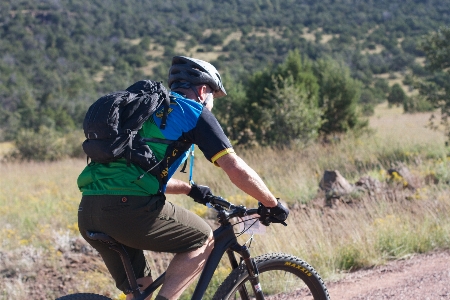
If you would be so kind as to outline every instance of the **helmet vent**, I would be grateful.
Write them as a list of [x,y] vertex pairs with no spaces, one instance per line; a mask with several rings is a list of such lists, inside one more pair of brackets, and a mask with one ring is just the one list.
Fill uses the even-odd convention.
[[198,72],[187,70],[186,72],[191,76],[200,77],[200,74]]

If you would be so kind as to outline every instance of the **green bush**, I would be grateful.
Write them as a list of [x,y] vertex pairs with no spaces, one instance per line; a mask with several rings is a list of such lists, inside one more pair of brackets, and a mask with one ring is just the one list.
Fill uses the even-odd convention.
[[64,145],[64,141],[61,134],[47,127],[41,126],[38,132],[27,129],[21,129],[15,139],[16,150],[11,155],[10,159],[14,159],[32,161],[54,161],[63,158],[66,154]]
[[81,157],[85,156],[81,146],[84,137],[81,131],[74,131],[65,135],[50,128],[42,126],[37,132],[29,129],[21,129],[15,139],[15,150],[10,155],[5,158],[6,160],[43,161],[54,161],[69,157]]
[[303,58],[298,51],[291,51],[283,63],[272,68],[268,68],[252,75],[246,88],[246,110],[249,115],[247,125],[254,134],[254,137],[259,144],[280,146],[300,142],[307,142],[316,138],[320,127],[323,123],[322,118],[322,111],[318,104],[318,96],[319,86],[312,70],[312,62]]
[[80,130],[76,131],[73,131],[65,135],[64,134],[65,146],[66,152],[69,157],[79,158],[82,157],[86,157],[86,155],[83,150],[82,145],[82,144],[85,139],[83,132]]
[[416,96],[412,97],[407,97],[403,103],[404,112],[407,113],[425,112],[429,112],[434,110],[434,108],[433,104],[422,97],[420,96]]
[[362,85],[361,82],[351,77],[349,68],[341,62],[335,61],[329,58],[318,60],[314,66],[314,73],[317,79],[320,87],[319,92],[319,106],[323,109],[324,113],[323,118],[324,122],[320,130],[325,134],[344,133],[353,130],[358,130],[367,126],[367,121],[361,118],[361,115],[359,114],[357,104],[360,98]]
[[363,104],[361,108],[361,111],[364,116],[368,117],[373,116],[375,112],[375,108],[373,104]]
[[270,100],[273,101],[273,108],[263,108],[261,112],[262,114],[262,123],[259,124],[260,128],[264,133],[264,144],[273,144],[279,146],[283,145],[298,144],[306,144],[311,141],[316,140],[319,134],[319,130],[323,122],[321,118],[323,114],[321,109],[317,105],[314,100],[309,99],[307,91],[294,85],[292,76],[286,79],[275,82],[274,90],[269,93]]
[[343,270],[347,270],[358,269],[365,266],[365,264],[362,259],[363,255],[360,249],[359,250],[357,245],[346,245],[342,247],[337,251],[337,258],[336,265],[337,269]]
[[408,98],[406,94],[402,88],[398,83],[395,83],[392,87],[390,92],[387,98],[388,102],[390,106],[396,105],[397,106],[401,105],[407,101],[408,101]]

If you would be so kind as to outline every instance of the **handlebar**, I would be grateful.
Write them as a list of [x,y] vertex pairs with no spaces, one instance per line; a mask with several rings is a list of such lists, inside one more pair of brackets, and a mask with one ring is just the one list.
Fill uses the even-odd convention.
[[237,206],[231,203],[223,198],[219,196],[218,196],[211,195],[207,197],[209,202],[206,206],[213,208],[219,212],[226,212],[227,219],[230,219],[234,217],[241,217],[258,214],[258,209],[248,209],[244,206],[240,205],[241,206]]
[[[219,196],[209,195],[211,196],[207,196],[208,201],[207,206],[213,208],[219,212],[218,217],[221,223],[227,222],[231,219],[235,217],[241,217],[254,215],[258,215],[258,209],[254,208],[248,209],[243,205],[237,206],[231,203],[223,198]],[[261,222],[267,226],[270,224],[270,220],[266,218]],[[286,222],[282,222],[283,226],[287,226]]]

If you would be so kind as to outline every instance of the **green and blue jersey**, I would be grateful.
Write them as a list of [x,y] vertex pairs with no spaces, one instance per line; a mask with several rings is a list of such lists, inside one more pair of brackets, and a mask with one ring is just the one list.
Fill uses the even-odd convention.
[[[214,115],[199,103],[172,92],[171,102],[167,118],[167,124],[164,130],[159,128],[163,112],[163,108],[156,111],[143,125],[138,134],[143,138],[153,138],[176,141],[170,144],[150,142],[147,143],[161,163],[161,178],[163,183],[167,183],[181,164],[187,159],[189,147],[193,144],[197,145],[207,159],[214,163],[219,158],[226,154],[235,152]],[[153,195],[166,190],[166,184],[160,185],[160,181],[153,175],[146,173],[139,167],[133,164],[128,165],[126,159],[120,159],[114,162],[103,164],[92,162],[82,171],[78,178],[77,185],[84,195],[131,195],[142,196]]]

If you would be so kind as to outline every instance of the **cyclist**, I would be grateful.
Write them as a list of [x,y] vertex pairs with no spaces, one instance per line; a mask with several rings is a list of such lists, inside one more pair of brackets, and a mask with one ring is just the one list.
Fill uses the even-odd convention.
[[106,164],[91,162],[80,174],[77,182],[82,194],[78,215],[79,228],[82,235],[101,255],[118,288],[127,293],[127,299],[131,299],[132,295],[122,263],[118,254],[100,242],[91,240],[86,237],[86,230],[104,232],[125,245],[142,290],[153,282],[144,257],[143,250],[174,253],[174,257],[167,268],[165,282],[155,300],[176,299],[200,273],[213,247],[214,242],[211,228],[203,219],[191,212],[166,201],[164,194],[187,194],[199,203],[206,204],[206,197],[212,193],[209,187],[185,182],[171,177],[178,167],[186,160],[191,143],[197,145],[207,159],[224,170],[234,184],[243,191],[258,200],[274,222],[283,222],[290,213],[269,190],[257,173],[252,169],[237,155],[216,119],[210,111],[213,107],[214,98],[226,96],[220,75],[214,66],[202,60],[181,56],[175,56],[172,61],[168,81],[171,91],[171,102],[166,129],[159,129],[163,109],[156,111],[139,132],[142,137],[166,139],[179,141],[171,144],[161,143],[149,143],[156,156],[164,159],[161,174],[162,181],[148,173],[143,174],[142,169],[122,159]]

